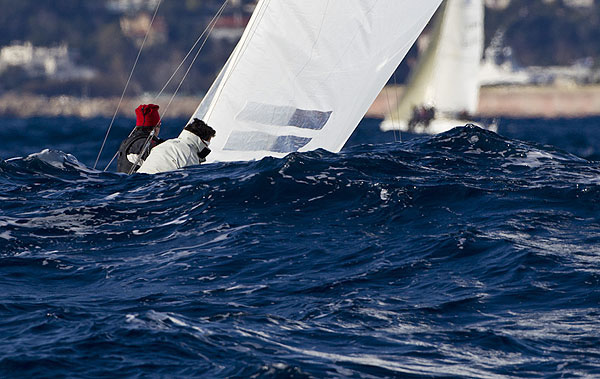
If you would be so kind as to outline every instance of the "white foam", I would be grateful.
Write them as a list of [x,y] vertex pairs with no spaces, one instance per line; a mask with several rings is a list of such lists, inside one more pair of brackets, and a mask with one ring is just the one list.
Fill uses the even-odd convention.
[[56,150],[45,149],[40,152],[29,155],[26,159],[38,159],[57,168],[64,169],[65,167],[65,162],[75,166],[84,167],[76,158],[75,156]]
[[114,193],[105,197],[103,200],[112,200],[116,198],[122,193],[119,192],[115,192],[117,193]]
[[444,362],[435,363],[428,359],[412,357],[403,357],[397,361],[391,360],[389,356],[382,357],[371,354],[358,354],[348,355],[332,353],[328,353],[310,349],[299,348],[275,341],[265,332],[236,328],[237,332],[245,336],[253,336],[293,352],[335,362],[346,362],[356,364],[383,368],[395,372],[405,374],[432,375],[444,375],[467,376],[486,378],[500,377],[489,372],[470,367],[462,363]]
[[502,167],[513,166],[523,166],[535,169],[542,166],[546,164],[550,164],[553,166],[557,166],[561,165],[558,158],[547,152],[537,151],[528,151],[525,155],[525,157],[520,157],[518,158],[514,157],[506,159],[508,162],[502,165]]
[[390,196],[389,191],[386,189],[381,189],[380,197],[382,201],[385,201],[389,200]]

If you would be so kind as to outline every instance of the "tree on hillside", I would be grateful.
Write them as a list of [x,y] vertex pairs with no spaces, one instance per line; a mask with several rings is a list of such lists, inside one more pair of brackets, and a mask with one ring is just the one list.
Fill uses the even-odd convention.
[[599,9],[596,5],[592,10],[576,8],[567,6],[561,1],[550,3],[540,0],[530,1],[512,1],[509,7],[501,11],[488,10],[486,14],[486,34],[488,42],[497,30],[501,28],[506,31],[505,36],[505,44],[511,47],[520,63],[525,66],[536,65],[569,65],[582,58],[600,56],[600,48],[597,41],[600,34]]

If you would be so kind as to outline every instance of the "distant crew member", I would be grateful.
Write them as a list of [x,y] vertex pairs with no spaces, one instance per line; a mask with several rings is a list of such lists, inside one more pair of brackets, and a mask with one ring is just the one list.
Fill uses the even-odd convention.
[[[161,124],[160,116],[158,112],[159,106],[152,104],[142,104],[135,110],[136,116],[136,126],[128,138],[123,141],[120,146],[117,164],[117,171],[128,174],[137,171],[148,156],[152,148],[165,141],[158,137]],[[154,136],[150,137],[154,130]]]
[[178,138],[170,139],[153,149],[138,171],[140,173],[154,174],[164,172],[176,170],[185,167],[197,165],[206,161],[206,158],[211,151],[208,147],[212,138],[216,135],[216,131],[202,120],[195,118],[191,123],[186,126]]
[[426,128],[429,127],[430,123],[434,120],[436,115],[436,111],[435,107],[427,107],[422,105],[413,107],[412,116],[408,124],[410,131],[414,130],[417,125],[421,125]]

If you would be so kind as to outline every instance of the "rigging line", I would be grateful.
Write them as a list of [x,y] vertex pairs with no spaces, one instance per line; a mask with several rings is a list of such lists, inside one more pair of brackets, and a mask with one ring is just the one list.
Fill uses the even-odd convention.
[[[222,14],[229,0],[225,0],[224,4],[221,7],[217,13],[213,18],[207,27],[201,35],[196,41],[192,47],[164,86],[159,93],[155,98],[156,101],[159,98],[176,74],[183,65],[189,56],[200,41],[209,29],[211,24]],[[104,171],[105,173],[116,158],[120,152],[117,151],[105,168]],[[140,155],[141,157],[145,153],[146,147],[150,138],[149,136],[143,145],[144,147],[142,152]],[[128,139],[133,133],[134,129],[130,133]],[[166,109],[162,116],[165,117]],[[173,99],[172,97],[169,106]]]
[[402,142],[402,131],[400,123],[400,114],[399,110],[401,99],[398,93],[398,84],[396,75],[396,71],[395,70],[393,75],[394,81],[394,91],[396,98],[396,107],[398,115],[397,123],[398,127],[398,129],[399,141]]
[[209,30],[210,26],[215,20],[218,17],[222,14],[229,1],[230,0],[225,0],[223,4],[219,10],[211,20],[203,32],[196,41],[190,49],[186,55],[163,87],[155,98],[155,101],[160,97],[174,78],[177,73],[184,64],[187,59],[191,54],[195,48]]
[[149,148],[150,144],[151,139],[152,140],[156,133],[156,127],[154,127],[152,131],[145,140],[142,150],[138,155],[134,164],[130,169],[128,173],[128,175],[130,175],[135,171],[135,167],[140,166],[143,162],[142,157]]
[[155,10],[149,26],[139,50],[135,61],[123,91],[116,110],[115,111],[110,124],[99,152],[93,167],[95,169],[97,165],[111,130],[121,105],[125,95],[127,89],[129,85],[138,62],[142,52],[151,30],[162,1],[163,0],[159,0]]
[[[104,169],[103,172],[106,172],[110,166],[119,154],[119,151],[117,151],[113,156],[112,158]],[[132,136],[134,131],[135,131],[135,126],[130,132],[127,138],[131,137]]]
[[237,67],[241,58],[241,56],[250,43],[250,41],[254,36],[257,30],[257,26],[266,14],[271,1],[272,0],[261,0],[258,4],[258,13],[256,10],[242,37],[242,42],[236,46],[230,58],[231,62],[231,68],[228,67],[228,72],[223,72],[223,79],[219,86],[216,88],[214,97],[205,116],[205,121],[208,122],[214,109],[215,105],[219,100],[227,83],[233,74],[233,72]]
[[218,20],[222,14],[229,0],[226,0],[225,2],[217,14],[212,21],[212,25],[209,24],[210,28],[209,31],[199,49],[195,55],[187,70],[174,93],[171,98],[165,109],[165,113],[164,111],[163,116],[164,118],[167,113],[169,108],[184,82],[192,68],[202,50],[215,27]]
[[[110,166],[119,154],[119,151],[117,151],[113,156],[112,158],[104,169],[103,172],[106,172]],[[127,138],[131,137],[132,136],[134,131],[135,131],[135,126],[130,132]]]
[[390,88],[389,87],[385,89],[388,108],[388,116],[392,122],[392,130],[394,138],[394,141],[397,142],[394,123],[395,123],[392,112],[393,112],[393,109],[391,105],[390,95],[389,90],[390,92]]
[[104,169],[103,172],[106,172],[110,166],[117,157],[119,154],[118,150],[113,156],[112,158]]

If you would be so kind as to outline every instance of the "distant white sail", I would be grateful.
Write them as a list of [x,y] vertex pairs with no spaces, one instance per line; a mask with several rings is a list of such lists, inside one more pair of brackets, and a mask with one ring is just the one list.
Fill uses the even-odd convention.
[[341,149],[391,75],[400,63],[439,5],[442,0],[260,0],[240,41],[217,79],[193,116],[204,120],[218,131],[211,144],[212,153],[208,158],[213,161],[251,160],[269,156],[280,157],[294,151],[308,151],[320,148],[335,152]]
[[437,112],[443,115],[457,115],[465,112],[472,114],[477,111],[479,95],[479,71],[484,43],[484,7],[483,0],[445,0],[436,19],[432,33],[432,37],[427,50],[419,61],[418,66],[410,81],[397,109],[389,115],[385,123],[389,125],[405,122],[411,119],[414,107],[419,106],[435,107]]

